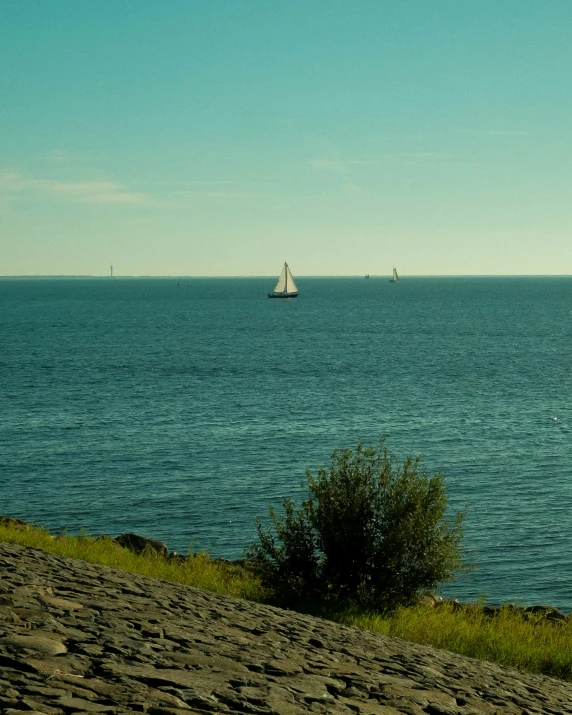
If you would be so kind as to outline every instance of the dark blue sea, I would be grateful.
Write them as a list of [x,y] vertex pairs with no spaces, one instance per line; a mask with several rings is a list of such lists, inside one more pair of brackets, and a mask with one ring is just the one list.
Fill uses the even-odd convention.
[[465,552],[477,569],[441,591],[465,600],[485,596],[488,602],[548,603],[569,611],[572,601],[572,278],[403,278],[395,286],[386,278],[297,278],[300,298],[287,301],[267,299],[276,279],[0,279],[0,513],[42,523],[51,529],[116,534],[130,530],[166,541],[172,550],[203,549],[217,555],[235,559],[255,536],[254,518],[286,497],[300,498],[306,470],[328,464],[333,449],[386,440],[387,447],[401,458],[419,454],[428,471],[444,473],[452,511],[469,504],[465,528]]

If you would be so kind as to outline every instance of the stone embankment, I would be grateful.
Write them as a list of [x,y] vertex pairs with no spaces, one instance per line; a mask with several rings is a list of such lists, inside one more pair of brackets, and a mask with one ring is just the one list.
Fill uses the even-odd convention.
[[297,713],[446,715],[572,713],[572,684],[529,674],[278,609],[250,603],[14,545],[0,543],[0,712],[9,715],[23,711],[50,714],[143,712],[153,715],[205,713],[250,713],[286,715]]

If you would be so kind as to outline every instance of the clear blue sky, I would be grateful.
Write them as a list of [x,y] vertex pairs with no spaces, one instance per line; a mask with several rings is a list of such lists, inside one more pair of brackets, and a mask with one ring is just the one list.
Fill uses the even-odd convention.
[[394,264],[402,275],[491,274],[572,274],[572,0],[267,0],[1,0],[0,13],[0,275],[43,274],[107,274],[112,263],[117,275],[276,275],[287,259],[295,276],[389,274]]

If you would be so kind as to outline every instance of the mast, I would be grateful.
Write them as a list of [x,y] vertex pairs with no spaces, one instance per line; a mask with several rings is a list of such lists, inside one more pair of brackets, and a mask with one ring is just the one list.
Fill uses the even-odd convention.
[[288,271],[289,271],[287,262],[285,262],[285,283],[284,292],[287,293],[288,291],[287,280],[288,282]]
[[113,278],[113,265],[111,265],[110,268],[110,277]]

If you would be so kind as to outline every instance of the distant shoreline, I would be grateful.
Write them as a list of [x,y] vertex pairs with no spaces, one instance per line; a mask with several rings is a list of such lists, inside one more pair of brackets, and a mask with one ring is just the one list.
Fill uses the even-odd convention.
[[[275,278],[274,274],[260,275],[240,275],[232,276],[200,275],[113,275],[115,276],[80,274],[76,275],[58,274],[47,274],[25,275],[0,275],[0,280],[102,280],[111,281],[128,279],[129,280],[203,280],[270,279]],[[501,274],[474,274],[414,275],[402,274],[399,280],[438,279],[523,279],[572,278],[572,274],[511,274],[507,275]],[[363,280],[364,275],[306,275],[302,273],[296,276],[305,279],[356,279]],[[372,280],[379,279],[385,280],[389,274],[371,274],[369,276]]]

